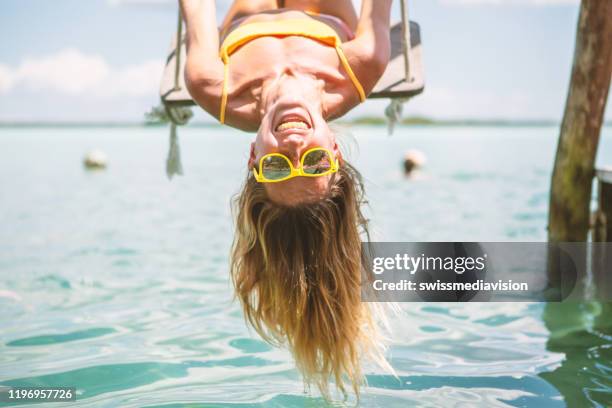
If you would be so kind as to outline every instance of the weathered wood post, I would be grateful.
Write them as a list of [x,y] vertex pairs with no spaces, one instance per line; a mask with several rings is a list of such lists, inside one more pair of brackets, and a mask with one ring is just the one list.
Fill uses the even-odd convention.
[[594,217],[593,239],[594,243],[591,253],[592,255],[591,261],[592,279],[595,291],[594,293],[599,300],[612,300],[612,276],[609,275],[612,270],[612,243],[612,167],[598,169],[596,173],[598,190],[598,207]]
[[550,242],[578,242],[587,240],[590,221],[590,205],[594,172],[594,165],[609,87],[612,71],[612,0],[582,0],[580,9],[571,79],[560,134],[552,179],[549,213],[548,238]]
[[586,242],[590,225],[590,207],[595,161],[612,71],[612,0],[582,0],[577,29],[572,71],[560,133],[551,183],[548,226],[548,241],[554,245],[549,246],[547,269],[549,284],[552,293],[558,293],[551,300],[561,300],[574,289],[575,268],[585,271],[587,264],[587,256],[586,252],[573,260],[574,266],[564,258],[563,253],[554,244],[560,242]]
[[595,214],[595,219],[593,237],[593,242],[612,242],[612,167],[599,169],[597,171],[598,201],[598,208]]

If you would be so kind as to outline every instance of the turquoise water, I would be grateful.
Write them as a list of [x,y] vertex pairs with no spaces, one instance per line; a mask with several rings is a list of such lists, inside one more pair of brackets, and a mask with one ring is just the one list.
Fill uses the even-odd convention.
[[[77,386],[79,400],[70,407],[110,406],[320,406],[325,403],[315,392],[307,393],[287,351],[269,347],[246,328],[228,280],[228,252],[232,236],[229,202],[244,176],[250,135],[220,128],[183,128],[180,133],[185,176],[168,182],[164,174],[167,128],[2,128],[0,140],[0,385]],[[610,406],[612,402],[612,307],[608,304],[403,304],[402,315],[392,318],[393,334],[388,356],[400,380],[367,365],[368,382],[361,399],[362,406],[515,406],[546,407]],[[360,127],[351,129],[359,147],[352,145],[350,156],[367,180],[374,239],[389,241],[544,241],[549,180],[558,132],[556,128],[482,128],[404,127],[389,139],[381,127]],[[401,158],[407,149],[420,149],[429,158],[425,168],[409,180],[401,174]],[[94,147],[107,152],[111,164],[106,171],[87,172],[80,166],[83,154]],[[612,164],[612,128],[605,128],[598,162]]]

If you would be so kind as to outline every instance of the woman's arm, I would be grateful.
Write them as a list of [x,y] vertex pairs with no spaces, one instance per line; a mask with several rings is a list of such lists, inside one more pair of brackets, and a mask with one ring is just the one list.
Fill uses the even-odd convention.
[[390,56],[390,17],[392,0],[363,0],[356,32],[355,39],[344,44],[343,48],[352,67],[367,93],[372,90],[386,69]]
[[181,11],[186,24],[186,44],[187,56],[185,68],[185,79],[188,90],[195,101],[213,116],[218,117],[220,105],[221,93],[223,82],[223,63],[219,56],[219,36],[216,19],[215,0],[180,0]]

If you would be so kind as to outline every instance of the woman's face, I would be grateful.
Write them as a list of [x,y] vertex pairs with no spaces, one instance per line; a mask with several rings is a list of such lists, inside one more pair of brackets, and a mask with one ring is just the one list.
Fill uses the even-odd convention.
[[[338,158],[339,152],[335,137],[324,118],[320,99],[321,92],[316,81],[291,75],[287,75],[280,78],[265,97],[266,109],[255,140],[251,146],[251,151],[248,165],[250,169],[258,165],[261,158],[268,153],[281,153],[287,156],[295,167],[299,167],[300,160],[304,152],[314,147],[322,147],[328,149]],[[317,177],[296,177],[277,183],[265,183],[266,190],[271,200],[284,205],[294,205],[319,199],[326,195],[332,175]]]

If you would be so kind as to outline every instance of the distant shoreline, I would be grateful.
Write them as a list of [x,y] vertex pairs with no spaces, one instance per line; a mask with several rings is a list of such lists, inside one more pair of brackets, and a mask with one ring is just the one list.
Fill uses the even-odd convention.
[[[403,126],[459,127],[559,127],[561,122],[550,120],[517,120],[495,119],[434,119],[422,117],[410,117],[402,120],[398,125]],[[0,128],[122,128],[131,127],[135,128],[158,127],[166,127],[167,123],[136,122],[118,121],[92,121],[88,122],[68,121],[0,121]],[[387,126],[387,120],[383,117],[362,117],[349,120],[338,120],[334,122],[341,125],[380,126]],[[206,128],[223,126],[217,123],[195,122],[187,124],[187,127],[199,127]],[[603,127],[611,126],[612,122],[603,122]]]

